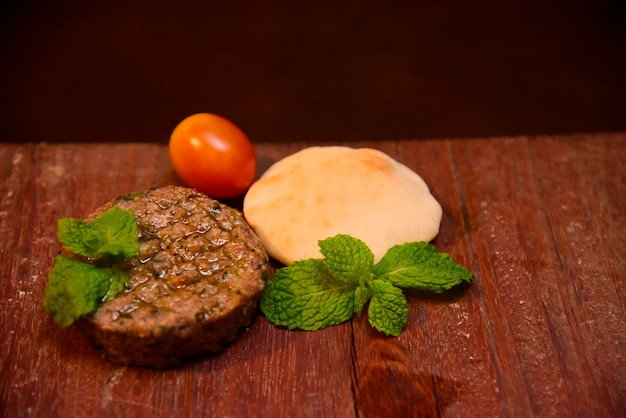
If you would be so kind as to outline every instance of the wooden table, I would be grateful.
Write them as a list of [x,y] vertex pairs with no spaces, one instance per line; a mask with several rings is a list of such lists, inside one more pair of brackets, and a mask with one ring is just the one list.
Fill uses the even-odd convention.
[[[440,296],[409,295],[409,323],[400,337],[391,339],[371,330],[365,314],[344,324],[316,332],[289,331],[271,326],[261,315],[225,352],[164,371],[119,366],[101,359],[74,328],[62,331],[42,309],[42,294],[53,257],[57,253],[56,220],[65,216],[81,217],[114,195],[179,182],[170,166],[165,144],[0,144],[1,199],[0,208],[1,263],[0,268],[0,410],[7,417],[144,416],[161,417],[382,417],[389,416],[504,417],[547,416],[592,417],[624,416],[626,412],[626,262],[626,133],[591,135],[350,143],[381,149],[421,174],[445,209],[441,230],[433,244],[475,273],[475,283]],[[278,159],[312,143],[255,144],[262,170]]]

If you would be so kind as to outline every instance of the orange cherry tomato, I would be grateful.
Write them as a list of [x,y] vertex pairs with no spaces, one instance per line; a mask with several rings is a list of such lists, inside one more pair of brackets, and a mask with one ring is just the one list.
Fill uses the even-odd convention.
[[199,113],[187,117],[177,125],[170,137],[169,148],[170,159],[174,169],[181,179],[191,187],[214,198],[232,198],[243,194],[253,182],[256,174],[256,158],[253,146],[247,137],[238,127],[228,120],[218,115],[206,113]]

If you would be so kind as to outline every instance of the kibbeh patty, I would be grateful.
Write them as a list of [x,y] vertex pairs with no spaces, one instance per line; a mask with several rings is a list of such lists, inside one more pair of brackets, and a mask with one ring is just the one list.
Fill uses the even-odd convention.
[[126,261],[123,266],[130,270],[130,278],[124,289],[111,300],[103,303],[98,310],[82,317],[76,323],[78,328],[99,351],[112,361],[140,366],[162,368],[176,365],[186,358],[210,352],[218,352],[235,339],[240,329],[248,325],[256,313],[259,299],[265,287],[268,263],[268,257],[259,239],[248,225],[240,212],[189,188],[170,186],[136,193],[112,200],[93,212],[86,220],[92,220],[114,206],[133,211],[138,223],[140,254]]

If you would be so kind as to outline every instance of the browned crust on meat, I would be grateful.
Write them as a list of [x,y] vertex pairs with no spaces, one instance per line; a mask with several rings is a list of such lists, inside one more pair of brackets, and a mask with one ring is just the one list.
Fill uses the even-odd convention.
[[221,315],[210,322],[204,322],[200,319],[196,321],[192,321],[169,330],[165,329],[155,328],[147,335],[140,335],[130,330],[126,332],[112,330],[98,326],[98,321],[88,317],[83,318],[76,323],[79,329],[92,345],[110,361],[131,365],[158,368],[165,368],[179,365],[186,359],[206,353],[216,353],[222,350],[237,337],[240,330],[248,325],[254,316],[257,309],[258,297],[240,304],[226,315]]

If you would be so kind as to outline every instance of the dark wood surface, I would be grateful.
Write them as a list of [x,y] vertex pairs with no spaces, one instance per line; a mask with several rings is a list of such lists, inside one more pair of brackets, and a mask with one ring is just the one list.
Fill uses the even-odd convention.
[[[320,332],[291,332],[271,326],[261,315],[225,352],[164,371],[119,366],[101,359],[74,328],[62,332],[44,312],[41,301],[47,274],[59,246],[55,238],[57,218],[68,216],[81,217],[111,197],[139,189],[179,182],[170,167],[164,144],[0,144],[0,234],[2,238],[0,276],[0,410],[3,416],[89,417],[93,416],[338,417],[432,416],[461,417],[620,417],[626,412],[625,260],[626,204],[626,133],[609,134],[426,141],[355,142],[351,145],[379,148],[408,165],[424,178],[444,208],[442,230],[433,243],[476,274],[474,284],[437,297],[420,294],[409,295],[409,323],[399,338],[388,338],[372,330],[365,315]],[[262,171],[269,163],[312,143],[256,144]]]

